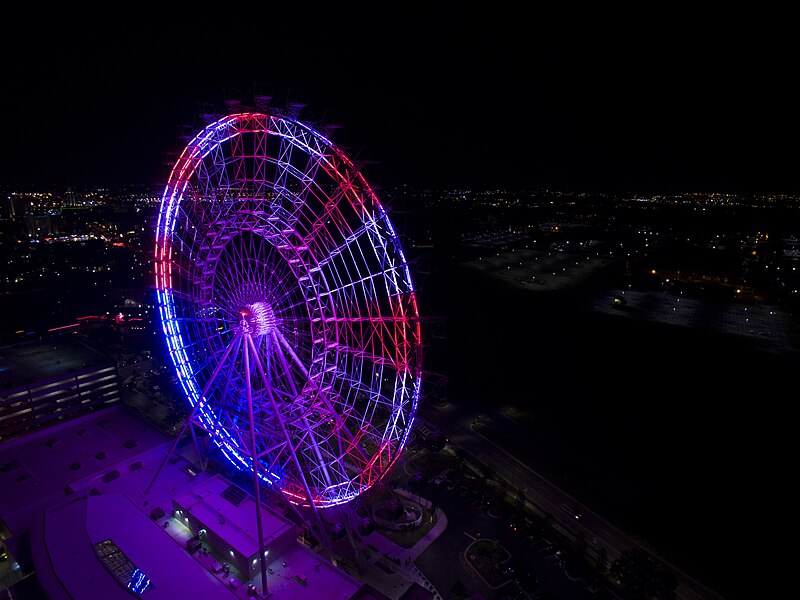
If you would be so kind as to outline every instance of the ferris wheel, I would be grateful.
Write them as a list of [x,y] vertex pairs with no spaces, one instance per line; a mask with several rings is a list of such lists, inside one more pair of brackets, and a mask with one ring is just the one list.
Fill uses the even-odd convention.
[[353,161],[323,134],[290,114],[269,111],[230,114],[209,124],[190,141],[172,168],[161,202],[156,231],[155,280],[160,323],[175,372],[192,410],[191,422],[204,429],[231,465],[252,474],[255,480],[278,489],[295,505],[324,508],[350,501],[376,483],[398,459],[410,433],[420,397],[422,358],[420,317],[409,267],[398,237],[383,206]]

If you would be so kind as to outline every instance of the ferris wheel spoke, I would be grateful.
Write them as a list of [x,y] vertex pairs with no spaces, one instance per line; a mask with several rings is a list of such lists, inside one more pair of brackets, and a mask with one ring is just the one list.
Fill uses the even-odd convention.
[[301,316],[301,311],[305,311],[307,307],[305,303],[290,297],[291,292],[287,292],[280,298],[276,299],[275,304],[275,314],[278,318],[280,322],[286,324],[287,326],[300,324],[306,322]]
[[263,345],[264,351],[259,356],[264,358],[262,365],[269,379],[261,383],[262,387],[270,386],[272,397],[286,404],[292,404],[299,396],[305,377],[297,374],[296,369],[292,369],[285,359],[275,338],[273,330],[259,340],[259,346]]
[[[314,429],[309,422],[306,416],[301,417],[301,418],[317,460],[317,463],[321,466],[327,464],[320,449],[320,443],[317,439],[314,433]],[[295,360],[295,364],[301,368],[306,378],[308,377],[308,371],[304,369],[304,365],[300,361],[286,340],[279,335],[276,331],[273,336],[277,337],[284,348]],[[338,414],[328,402],[327,404],[327,414],[336,421],[340,430],[346,433],[348,438],[352,439],[352,434],[344,424]],[[286,359],[282,353],[276,353],[285,372],[290,372],[290,367]],[[295,398],[299,397],[300,391],[290,377],[289,379],[292,385],[292,391]],[[327,485],[331,485],[331,478],[326,469],[325,474]]]
[[[306,378],[308,378],[309,374],[308,368],[306,366],[300,359],[292,346],[280,330],[274,329],[271,333],[272,337],[276,340],[278,346],[280,346],[291,359],[294,365],[302,374]],[[289,365],[285,358],[284,353],[276,352],[284,367],[288,372],[290,369]]]
[[304,434],[309,441],[308,446],[311,450],[313,454],[313,458],[308,463],[314,466],[314,470],[322,475],[322,479],[326,487],[332,486],[333,480],[329,468],[328,461],[324,458],[320,440],[316,437],[315,429],[311,424],[307,417],[303,416],[302,419]]
[[245,343],[248,344],[253,356],[255,365],[267,392],[267,396],[272,406],[274,413],[283,433],[283,438],[287,443],[290,450],[290,454],[305,492],[308,501],[312,508],[315,506],[314,495],[311,490],[299,461],[296,448],[292,444],[290,435],[289,435],[284,422],[280,417],[281,413],[272,392],[272,388],[252,339],[248,334],[245,334]]
[[[358,442],[358,434],[354,433],[348,424],[347,415],[349,411],[347,405],[342,405],[332,400],[331,392],[319,389],[315,395],[314,408],[315,412],[319,415],[332,420],[334,424],[333,431],[342,435],[346,438],[347,446],[348,449],[346,453],[340,435],[334,443],[338,446],[339,456],[352,456],[349,451],[355,449],[365,462],[369,460],[364,450]],[[308,425],[307,420],[304,424]]]
[[257,347],[263,348],[261,355],[264,362],[265,371],[270,379],[271,387],[274,396],[283,402],[291,404],[297,399],[307,378],[291,364],[287,362],[279,343],[275,335],[275,329],[271,331],[256,341]]
[[[223,367],[230,356],[237,354],[241,347],[241,336],[237,335],[232,340],[230,344],[225,349],[222,356],[217,363],[211,375],[205,384],[200,398],[206,398],[212,386],[216,381]],[[228,389],[234,369],[228,368],[226,372],[226,376],[224,389]]]

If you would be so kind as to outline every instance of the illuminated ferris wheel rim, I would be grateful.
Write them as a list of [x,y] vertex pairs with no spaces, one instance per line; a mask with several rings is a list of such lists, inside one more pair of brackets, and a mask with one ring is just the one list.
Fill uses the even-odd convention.
[[[250,132],[268,131],[272,134],[289,139],[331,168],[334,167],[325,151],[329,151],[350,169],[355,165],[338,147],[320,133],[299,121],[276,115],[254,112],[229,115],[218,120],[206,127],[191,140],[182,153],[170,173],[166,189],[162,198],[162,205],[167,200],[173,210],[181,201],[186,188],[186,183],[192,176],[196,168],[212,150],[235,136]],[[175,222],[168,219],[162,225],[163,207],[157,224],[157,236],[171,232]],[[361,184],[378,205],[380,204],[369,186],[360,173],[354,172]],[[167,213],[168,217],[174,211],[170,210]],[[312,141],[318,142],[312,145]]]
[[[282,359],[281,382],[295,394],[293,401],[281,404],[269,393],[274,417],[304,419],[303,440],[313,446],[325,476],[315,485],[304,483],[306,499],[299,488],[282,490],[298,502],[324,507],[348,501],[375,483],[397,459],[410,431],[420,393],[421,337],[416,299],[406,259],[390,221],[374,192],[344,153],[320,133],[294,119],[265,113],[241,113],[224,117],[206,127],[187,146],[173,168],[164,193],[156,231],[156,282],[159,311],[173,364],[191,405],[200,408],[200,420],[228,459],[240,468],[251,469],[255,463],[213,410],[215,390],[208,387],[232,352],[233,340],[237,340],[236,352],[243,351],[262,378],[263,388],[270,388],[270,377],[259,362],[262,351],[251,340],[266,340],[262,354]],[[228,307],[238,324],[225,342],[218,334],[205,332],[205,340],[217,347],[217,370],[211,378],[197,376],[203,371],[192,348],[199,336],[199,326],[186,324],[200,312],[188,299],[175,300],[186,292],[176,288],[173,270],[191,272],[195,266],[187,260],[185,227],[197,228],[184,203],[217,201],[191,189],[199,177],[215,181],[235,161],[222,157],[219,149],[248,134],[265,146],[270,137],[280,140],[280,155],[268,158],[264,149],[234,159],[268,163],[278,173],[266,187],[259,178],[244,178],[250,189],[257,183],[272,196],[283,193],[299,201],[296,214],[266,222],[278,211],[273,211],[255,227],[252,215],[223,223],[231,239],[244,239],[245,231],[279,249],[274,257],[251,243],[250,251],[259,253],[260,268],[282,269],[296,282],[317,278],[321,286],[297,285],[295,290],[283,290],[286,296],[303,299],[307,313],[301,314],[293,304],[290,318],[257,293],[267,294],[275,282],[257,281],[255,295],[238,289],[227,295],[238,300]],[[325,228],[318,214],[312,213],[317,233],[302,232],[304,208],[316,194],[326,198],[324,220],[342,220],[340,204],[355,210],[360,225],[356,230]],[[367,406],[374,412],[392,407],[380,440],[363,415],[358,432],[349,421],[360,408],[351,396],[375,396]],[[348,250],[358,264],[353,246],[364,246],[367,238],[375,255],[371,258],[391,265],[376,272],[361,264],[339,271],[327,266]],[[296,353],[282,326],[288,323],[309,329],[305,360]],[[317,173],[323,173],[337,189],[335,200],[314,189]],[[324,429],[317,422],[323,412],[338,431],[323,440],[306,441]],[[367,290],[366,279],[373,287],[370,298],[352,298],[342,290],[360,285]],[[277,460],[258,474],[265,483],[278,483],[284,476],[272,469]],[[298,149],[308,158],[308,168],[299,168],[283,158]],[[247,189],[236,197],[234,204],[268,200]],[[292,196],[284,184],[290,179],[303,182],[302,197]],[[387,398],[380,386],[392,373],[395,379],[393,397]],[[216,265],[206,276],[207,288],[218,292]],[[344,238],[339,247],[314,239],[312,235]],[[326,293],[331,309],[327,315],[317,305]],[[234,279],[253,276],[237,272],[239,263],[231,259]],[[296,478],[305,478],[303,467],[295,456]],[[342,465],[333,468],[337,442]],[[383,348],[375,348],[375,333],[379,328]],[[370,455],[361,440],[366,439],[375,447]],[[358,326],[375,331],[353,333]],[[354,340],[367,347],[347,347]],[[204,318],[215,310],[206,304]],[[384,328],[395,338],[387,343]],[[386,287],[380,296],[377,281]],[[281,422],[284,436],[292,436]],[[372,435],[360,436],[366,428]],[[347,370],[357,371],[351,378]]]

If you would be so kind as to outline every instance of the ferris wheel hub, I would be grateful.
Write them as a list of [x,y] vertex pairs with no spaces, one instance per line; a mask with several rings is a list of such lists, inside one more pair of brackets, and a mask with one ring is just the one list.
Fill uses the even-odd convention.
[[240,311],[240,315],[242,318],[242,324],[247,326],[247,329],[251,336],[256,337],[262,336],[267,334],[275,328],[276,322],[276,318],[273,310],[267,303],[261,302],[254,302],[243,307]]

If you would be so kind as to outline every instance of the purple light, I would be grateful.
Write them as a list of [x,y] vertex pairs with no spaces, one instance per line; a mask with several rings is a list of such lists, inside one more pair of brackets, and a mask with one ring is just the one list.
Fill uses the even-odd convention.
[[[418,308],[408,265],[394,228],[373,191],[348,157],[325,137],[296,120],[276,115],[245,113],[227,116],[205,128],[188,144],[174,166],[164,192],[156,228],[155,263],[156,295],[163,334],[177,377],[190,405],[196,408],[195,424],[207,430],[227,459],[240,470],[253,471],[253,453],[259,457],[258,475],[264,483],[275,484],[295,503],[326,507],[349,501],[378,481],[397,460],[409,436],[420,395],[422,348]],[[248,429],[244,399],[252,397],[258,428],[255,449],[243,441],[239,431]]]

